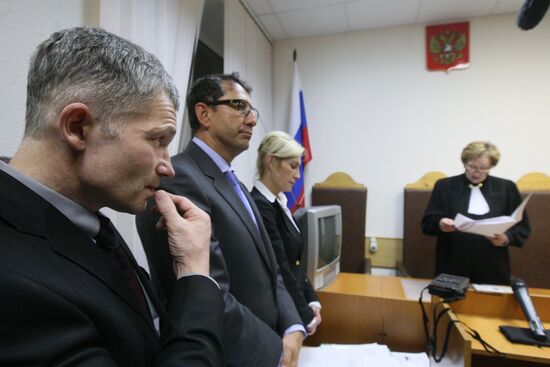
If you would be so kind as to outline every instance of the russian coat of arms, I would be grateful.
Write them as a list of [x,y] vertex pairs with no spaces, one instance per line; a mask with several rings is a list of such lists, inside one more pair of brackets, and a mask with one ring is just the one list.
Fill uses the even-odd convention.
[[469,22],[461,23],[430,26],[426,27],[426,46],[427,66],[428,70],[443,70],[448,71],[454,69],[465,68],[469,66]]

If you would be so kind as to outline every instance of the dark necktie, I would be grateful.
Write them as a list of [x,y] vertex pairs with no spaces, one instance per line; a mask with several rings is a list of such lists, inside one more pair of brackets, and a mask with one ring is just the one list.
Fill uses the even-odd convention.
[[133,267],[128,255],[121,244],[121,240],[117,234],[109,218],[102,215],[97,215],[100,222],[100,229],[95,238],[97,245],[104,250],[115,260],[119,267],[130,288],[141,305],[141,313],[151,321],[151,317],[144,293],[136,273],[137,269]]
[[235,192],[236,192],[240,199],[243,204],[256,225],[257,225],[256,220],[249,202],[244,194],[237,178],[232,170],[227,170],[225,174],[232,186]]

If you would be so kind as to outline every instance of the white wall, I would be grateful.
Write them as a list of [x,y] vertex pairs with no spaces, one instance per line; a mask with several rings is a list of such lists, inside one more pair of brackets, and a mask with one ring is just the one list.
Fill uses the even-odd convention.
[[251,97],[255,106],[260,112],[260,120],[255,128],[249,149],[238,156],[232,164],[240,180],[251,189],[254,177],[256,173],[255,165],[258,147],[264,135],[273,129],[272,94],[272,46],[258,28],[237,0],[225,0],[224,37],[224,73],[230,73],[234,71],[239,72],[241,78],[247,82],[253,89]]
[[96,15],[93,9],[98,0],[0,0],[0,114],[0,155],[12,156],[18,147],[23,135],[25,118],[26,80],[30,56],[38,44],[44,40],[53,32],[60,29],[86,24],[96,19]]
[[514,180],[531,171],[541,171],[550,175],[550,121],[548,111],[550,99],[550,19],[546,19],[533,30],[524,33],[515,26],[515,14],[493,17],[472,19],[470,25],[470,69],[450,73],[425,71],[425,29],[423,25],[399,27],[275,42],[273,54],[274,112],[274,128],[286,130],[292,69],[292,50],[296,48],[304,93],[313,158],[306,179],[306,198],[310,198],[311,184],[325,180],[328,175],[336,171],[344,171],[368,188],[366,233],[370,236],[402,238],[403,221],[403,186],[414,181],[426,172],[436,170],[452,175],[461,173],[460,151],[472,140],[487,139],[497,144],[502,153],[501,162],[491,173]]

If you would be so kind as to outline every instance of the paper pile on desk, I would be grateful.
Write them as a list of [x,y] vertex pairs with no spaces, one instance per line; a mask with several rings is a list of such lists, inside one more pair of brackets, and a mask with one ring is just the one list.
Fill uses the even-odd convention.
[[513,289],[509,286],[502,285],[482,284],[472,284],[473,289],[477,292],[481,293],[500,294],[513,294]]
[[351,345],[329,344],[323,345],[319,347],[302,347],[299,356],[298,366],[303,367],[409,367],[429,367],[429,360],[426,353],[405,353],[391,352],[387,346],[374,343],[372,344]]

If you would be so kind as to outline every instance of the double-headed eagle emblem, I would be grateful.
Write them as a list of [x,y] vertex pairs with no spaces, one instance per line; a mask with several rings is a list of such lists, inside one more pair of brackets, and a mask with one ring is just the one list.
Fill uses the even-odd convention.
[[454,64],[457,59],[461,59],[463,56],[462,52],[466,46],[466,34],[462,32],[455,32],[447,30],[442,33],[437,33],[431,36],[429,43],[429,51],[434,61],[444,65]]

